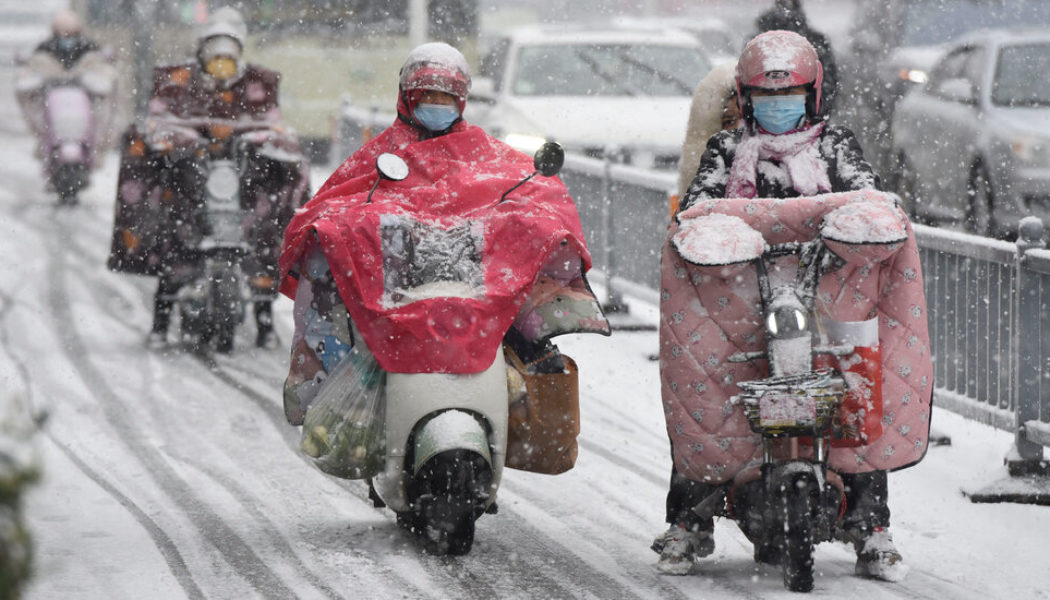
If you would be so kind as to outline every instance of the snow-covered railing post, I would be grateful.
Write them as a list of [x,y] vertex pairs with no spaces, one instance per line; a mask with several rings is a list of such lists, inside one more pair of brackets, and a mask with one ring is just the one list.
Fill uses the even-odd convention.
[[1050,393],[1050,382],[1045,380],[1050,374],[1050,366],[1043,345],[1047,330],[1048,308],[1042,301],[1041,289],[1048,276],[1031,268],[1030,250],[1046,248],[1043,222],[1037,217],[1025,217],[1018,226],[1014,332],[1017,358],[1014,386],[1016,426],[1014,450],[1006,461],[1010,475],[1017,476],[1039,474],[1050,475],[1047,461],[1043,458],[1044,445],[1033,440],[1036,425],[1040,419],[1041,406],[1046,400],[1043,396]]
[[615,228],[614,223],[614,211],[618,208],[613,206],[614,188],[615,184],[612,173],[611,149],[607,148],[603,155],[603,161],[601,223],[603,244],[602,248],[603,262],[606,273],[606,301],[601,308],[607,313],[625,313],[629,312],[628,306],[624,303],[622,296],[615,287],[614,279],[616,275],[616,254],[613,244]]

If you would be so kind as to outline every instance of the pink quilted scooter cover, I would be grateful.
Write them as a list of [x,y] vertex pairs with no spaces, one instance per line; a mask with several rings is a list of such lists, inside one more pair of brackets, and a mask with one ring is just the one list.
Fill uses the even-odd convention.
[[[833,448],[829,465],[836,471],[849,473],[897,469],[917,463],[927,450],[933,383],[923,279],[916,240],[906,216],[886,194],[872,190],[785,199],[721,199],[702,201],[681,214],[670,227],[662,252],[660,352],[662,399],[677,472],[693,480],[723,484],[761,455],[760,437],[750,430],[741,406],[729,400],[739,390],[736,382],[767,377],[766,361],[728,362],[733,353],[765,351],[765,339],[755,267],[745,262],[719,269],[684,261],[672,238],[693,219],[707,215],[736,216],[762,235],[767,245],[815,238],[826,214],[845,205],[854,220],[875,214],[879,231],[896,228],[899,236],[892,244],[884,240],[840,239],[851,244],[828,243],[829,247],[848,262],[842,268],[825,275],[819,284],[815,310],[836,321],[865,321],[877,316],[882,354],[883,436],[860,446]],[[737,242],[713,236],[710,243],[732,246]]]

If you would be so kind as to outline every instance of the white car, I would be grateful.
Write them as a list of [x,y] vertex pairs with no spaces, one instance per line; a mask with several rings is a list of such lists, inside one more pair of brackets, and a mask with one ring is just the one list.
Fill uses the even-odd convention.
[[602,28],[538,26],[517,29],[497,39],[483,59],[479,76],[475,78],[465,115],[466,121],[484,127],[489,133],[530,154],[546,140],[561,142],[566,150],[646,168],[676,169],[683,139],[692,95],[700,79],[710,70],[710,61],[693,35],[674,29],[614,27]]

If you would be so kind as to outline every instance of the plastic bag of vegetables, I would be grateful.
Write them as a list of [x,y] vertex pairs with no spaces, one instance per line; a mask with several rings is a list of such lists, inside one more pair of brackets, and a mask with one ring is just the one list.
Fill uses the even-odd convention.
[[328,376],[304,416],[300,448],[324,472],[337,477],[349,479],[361,479],[373,476],[382,470],[385,453],[384,427],[385,423],[385,389],[386,373],[363,344],[357,344],[336,366]]

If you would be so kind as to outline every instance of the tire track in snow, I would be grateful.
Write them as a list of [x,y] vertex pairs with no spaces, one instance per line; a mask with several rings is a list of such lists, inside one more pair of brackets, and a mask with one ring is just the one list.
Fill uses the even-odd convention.
[[[60,441],[50,428],[44,427],[44,434],[58,450],[86,476],[123,506],[147,533],[161,554],[177,582],[189,598],[194,600],[205,598],[204,594],[196,584],[173,540],[164,532],[162,528],[128,497],[122,493],[111,483],[88,465],[67,445]],[[35,405],[30,384],[31,378],[28,368],[10,350],[10,339],[6,325],[6,321],[13,304],[11,297],[0,291],[0,347],[4,348],[18,374],[25,384],[26,401],[32,409]]]
[[[512,514],[489,517],[499,519],[508,530],[507,535],[514,540],[512,551],[523,564],[511,571],[507,562],[497,557],[493,570],[502,569],[500,579],[512,580],[516,589],[528,589],[531,597],[557,598],[586,597],[580,591],[595,592],[599,598],[626,598],[632,596],[628,590],[610,584],[607,576],[598,572],[589,575],[587,585],[578,585],[579,572],[566,573],[564,579],[574,585],[556,581],[550,577],[549,563],[564,565],[578,563],[576,557],[566,550],[552,559],[555,548],[563,548],[559,542],[549,537],[525,519]],[[448,576],[437,567],[458,562],[463,576],[456,580],[460,594],[455,597],[484,599],[505,597],[507,590],[493,589],[487,580],[493,578],[486,568],[474,568],[476,564],[486,565],[492,558],[478,554],[465,559],[430,557],[422,556],[421,564],[427,569],[429,575],[444,578]],[[222,368],[212,355],[200,356],[212,374],[241,393],[252,398],[277,424],[287,427],[283,412],[269,399],[248,388]],[[354,494],[363,502],[371,503],[366,494]],[[471,585],[466,589],[462,589],[466,579]],[[391,517],[393,512],[383,511]],[[482,539],[480,546],[487,545]],[[464,591],[471,595],[463,596]]]
[[[187,456],[183,455],[172,457],[205,473],[230,493],[257,522],[269,524],[265,532],[273,547],[279,551],[283,556],[294,557],[294,567],[315,587],[329,598],[340,598],[344,597],[328,585],[321,576],[315,573],[300,560],[287,540],[278,531],[271,521],[256,508],[253,497],[241,486],[228,476]],[[236,366],[247,374],[260,376],[249,369],[237,365],[223,366],[210,354],[196,354],[187,350],[186,354],[190,355],[205,367],[209,374],[255,403],[273,424],[289,448],[293,449],[307,468],[313,468],[298,451],[298,440],[293,429],[288,425],[281,410],[267,397],[246,386],[244,382],[226,372],[227,368]],[[96,299],[103,298],[105,292],[102,285],[88,286]],[[401,585],[406,589],[411,589],[412,583],[407,580],[401,580]],[[367,501],[367,497],[361,496],[361,501]],[[104,288],[112,290],[113,286],[109,285]],[[112,314],[117,314],[109,307]]]
[[[252,400],[260,407],[281,431],[288,431],[288,435],[282,435],[289,447],[308,469],[316,469],[299,450],[299,444],[295,430],[288,425],[281,408],[277,407],[269,398],[246,386],[236,377],[227,372],[227,367],[220,365],[213,355],[198,355],[197,357],[208,369],[211,374],[219,380]],[[469,595],[464,595],[461,577],[450,577],[444,568],[447,561],[454,561],[459,559],[431,557],[429,561],[420,548],[420,565],[426,570],[429,577],[445,581],[445,587],[453,589],[456,593],[453,597],[467,599],[487,600],[500,597],[491,587],[475,578]],[[351,485],[351,481],[331,477],[329,479],[348,492],[348,496],[371,507],[372,501],[360,486]],[[406,589],[418,589],[416,584],[395,570],[389,570],[392,576]],[[393,524],[394,516],[392,511],[384,510],[382,515]],[[237,364],[236,370],[255,375],[252,371]],[[419,549],[419,545],[413,542],[413,548]],[[438,597],[445,597],[439,593]]]
[[[269,397],[257,392],[227,370],[234,369],[254,378],[260,378],[260,374],[245,366],[236,364],[222,365],[210,354],[195,354],[195,358],[204,366],[209,374],[255,403],[281,434],[286,443],[302,461],[305,468],[314,468],[305,457],[298,452],[298,441],[295,430],[288,425],[281,408]],[[93,280],[86,287],[98,306],[105,307],[105,312],[126,328],[136,329],[120,316],[106,290],[127,303],[129,298],[115,289],[114,284]],[[228,478],[197,465],[193,465],[221,484],[250,512],[259,517],[258,511],[254,509],[249,496]],[[75,260],[90,273],[98,261],[92,258],[92,252],[76,238],[64,238]],[[304,577],[329,597],[336,598],[342,597],[323,582],[322,578],[312,572],[296,558],[299,573],[310,573]],[[429,568],[429,575],[437,579],[444,579],[447,589],[454,590],[463,582],[458,578],[449,576],[445,569]],[[404,589],[424,593],[415,584],[396,571],[388,568],[389,577],[394,580]],[[284,538],[271,526],[270,540],[280,540],[275,546],[284,546],[283,551],[286,556],[296,556]],[[348,482],[335,480],[355,498],[370,506],[371,502],[364,493],[354,490]],[[484,586],[476,586],[475,592],[463,598],[487,599],[494,597],[492,591]],[[436,597],[447,597],[444,593],[438,592]],[[182,457],[187,464],[194,464]],[[67,213],[61,213],[60,219]],[[391,512],[389,518],[394,521]]]
[[[66,331],[61,349],[86,386],[99,401],[105,419],[119,433],[119,440],[144,463],[154,480],[196,525],[203,538],[209,541],[244,580],[263,597],[279,599],[291,598],[297,596],[283,581],[217,514],[193,494],[192,488],[182,480],[161,454],[148,442],[122,409],[120,396],[109,385],[104,374],[90,361],[86,344],[77,330],[66,291],[64,277],[67,271],[64,243],[68,236],[62,227],[56,227],[47,249],[49,256],[47,303],[57,331]],[[169,563],[169,568],[175,573],[178,567]]]

